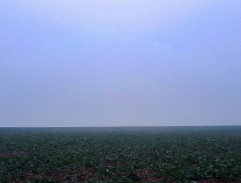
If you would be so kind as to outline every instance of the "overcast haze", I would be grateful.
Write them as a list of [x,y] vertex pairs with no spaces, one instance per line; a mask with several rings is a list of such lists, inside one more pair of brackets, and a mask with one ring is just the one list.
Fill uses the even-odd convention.
[[241,125],[241,0],[189,0],[185,1],[171,0],[43,0],[36,1],[30,0],[0,0],[0,126],[108,126],[147,126],[186,125]]

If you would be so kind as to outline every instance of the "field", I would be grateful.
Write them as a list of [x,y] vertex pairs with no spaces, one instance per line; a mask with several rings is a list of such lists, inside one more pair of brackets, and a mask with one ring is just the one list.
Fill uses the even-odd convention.
[[209,183],[213,182],[217,183],[222,182],[241,182],[241,126],[234,127],[140,127],[118,128],[0,128],[0,182],[90,182],[94,183],[101,182],[190,182]]

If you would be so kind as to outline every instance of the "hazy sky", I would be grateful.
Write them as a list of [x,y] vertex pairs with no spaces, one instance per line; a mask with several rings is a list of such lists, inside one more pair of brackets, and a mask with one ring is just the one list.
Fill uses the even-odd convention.
[[0,126],[124,126],[179,125],[241,125],[241,0],[94,0],[0,0]]

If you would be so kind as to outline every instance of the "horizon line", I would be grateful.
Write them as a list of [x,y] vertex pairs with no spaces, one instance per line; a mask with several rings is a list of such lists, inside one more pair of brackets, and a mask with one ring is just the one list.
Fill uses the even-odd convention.
[[0,126],[0,128],[128,128],[145,127],[176,127],[241,127],[241,125],[164,125],[162,126],[19,126],[13,127],[9,126]]

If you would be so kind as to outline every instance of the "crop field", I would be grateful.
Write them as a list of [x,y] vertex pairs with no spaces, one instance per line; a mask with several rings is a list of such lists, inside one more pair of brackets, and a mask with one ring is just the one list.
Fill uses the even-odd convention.
[[229,182],[241,182],[241,126],[234,127],[149,127],[103,128],[0,128],[0,182],[89,182],[93,183],[102,182],[188,182],[210,183]]

